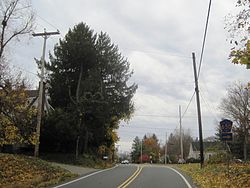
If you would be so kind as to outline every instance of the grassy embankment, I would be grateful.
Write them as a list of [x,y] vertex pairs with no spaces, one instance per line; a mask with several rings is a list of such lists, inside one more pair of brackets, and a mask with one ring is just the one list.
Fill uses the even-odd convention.
[[45,187],[56,184],[63,181],[70,179],[76,176],[76,175],[58,167],[53,166],[47,162],[37,158],[19,155],[5,154],[0,153],[0,187],[9,188],[24,188],[41,187]]
[[192,178],[194,182],[198,187],[205,188],[222,188],[226,187],[235,188],[249,188],[250,186],[250,164],[237,164],[233,163],[235,164],[230,164],[229,170],[229,174],[228,172],[226,164],[208,164],[202,169],[200,169],[200,165],[198,164],[188,164],[178,165],[178,169],[179,168],[187,174],[192,177]]
[[81,155],[76,159],[74,154],[69,154],[51,153],[47,153],[43,155],[41,155],[41,158],[47,161],[53,162],[79,166],[93,168],[97,169],[101,169],[108,168],[113,166],[113,164],[112,162],[103,160],[99,158],[94,155],[86,154]]

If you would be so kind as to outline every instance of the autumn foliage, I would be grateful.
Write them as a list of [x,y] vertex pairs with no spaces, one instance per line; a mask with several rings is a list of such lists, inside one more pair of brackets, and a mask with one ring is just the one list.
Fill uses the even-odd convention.
[[74,175],[65,170],[61,169],[62,168],[55,167],[48,163],[39,159],[31,157],[15,155],[5,154],[0,154],[0,187],[10,188],[15,187],[22,188],[43,187],[47,187],[48,185],[55,184],[66,179],[66,178],[73,177]]
[[202,169],[201,170],[199,164],[190,164],[180,165],[179,168],[186,173],[191,176],[195,184],[202,188],[215,187],[227,187],[234,188],[238,187],[245,188],[249,187],[250,183],[250,164],[241,164],[233,163],[235,164],[230,164],[229,168],[229,172],[227,169],[227,165],[225,164],[215,164],[207,165]]
[[24,84],[16,82],[10,82],[6,81],[0,88],[0,142],[0,146],[6,145],[21,144],[35,144],[35,123],[36,109],[28,107],[28,98]]

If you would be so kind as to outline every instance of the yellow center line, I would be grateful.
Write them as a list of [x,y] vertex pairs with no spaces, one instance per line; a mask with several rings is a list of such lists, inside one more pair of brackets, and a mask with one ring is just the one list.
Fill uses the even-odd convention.
[[137,166],[137,169],[127,180],[117,187],[118,188],[124,188],[128,186],[140,173],[143,167]]

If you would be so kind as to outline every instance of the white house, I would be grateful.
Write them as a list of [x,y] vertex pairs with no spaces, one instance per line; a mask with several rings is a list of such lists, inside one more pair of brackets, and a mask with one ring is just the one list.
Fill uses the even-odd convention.
[[[222,144],[218,142],[203,142],[204,158],[204,160],[207,160],[212,156],[218,153],[218,151],[224,151]],[[199,159],[200,157],[200,143],[198,142],[192,142],[191,144],[190,142],[190,147],[189,152],[188,159],[193,158],[195,159]]]

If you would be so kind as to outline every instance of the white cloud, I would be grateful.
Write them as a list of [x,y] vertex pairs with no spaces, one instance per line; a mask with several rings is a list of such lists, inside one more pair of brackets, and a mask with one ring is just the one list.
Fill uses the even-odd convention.
[[[155,132],[162,141],[165,137],[165,132],[172,132],[178,125],[178,106],[182,105],[184,111],[194,91],[194,84],[191,54],[194,50],[198,62],[208,6],[208,1],[189,0],[191,1],[181,0],[170,1],[162,0],[136,0],[119,1],[111,0],[104,1],[90,0],[77,0],[73,1],[59,0],[50,1],[38,0],[33,2],[34,8],[38,15],[37,20],[38,24],[36,32],[41,32],[45,26],[48,31],[58,28],[62,33],[60,37],[64,36],[69,28],[82,21],[86,23],[97,32],[103,31],[108,33],[114,43],[118,45],[122,53],[128,58],[135,73],[132,79],[139,87],[134,99],[136,108],[135,115],[129,124],[121,127],[118,131],[120,138],[120,145],[128,150],[135,136],[142,136],[149,132]],[[201,70],[200,83],[200,88],[202,96],[202,108],[204,131],[205,136],[213,135],[215,128],[215,119],[219,117],[218,105],[225,94],[227,85],[238,80],[249,81],[249,71],[245,67],[231,64],[228,60],[228,55],[230,47],[227,40],[227,34],[224,28],[224,18],[230,11],[234,11],[235,0],[222,0],[212,2],[211,12],[203,62]],[[42,39],[34,38],[30,44],[16,50],[14,55],[13,62],[32,72],[36,72],[33,57],[41,57]],[[183,120],[183,127],[190,129],[193,136],[198,137],[198,128],[196,116],[196,105],[194,99]],[[58,41],[58,37],[51,37],[48,41],[47,50],[53,50],[53,45]],[[142,114],[153,115],[166,115],[170,117],[137,116]]]

